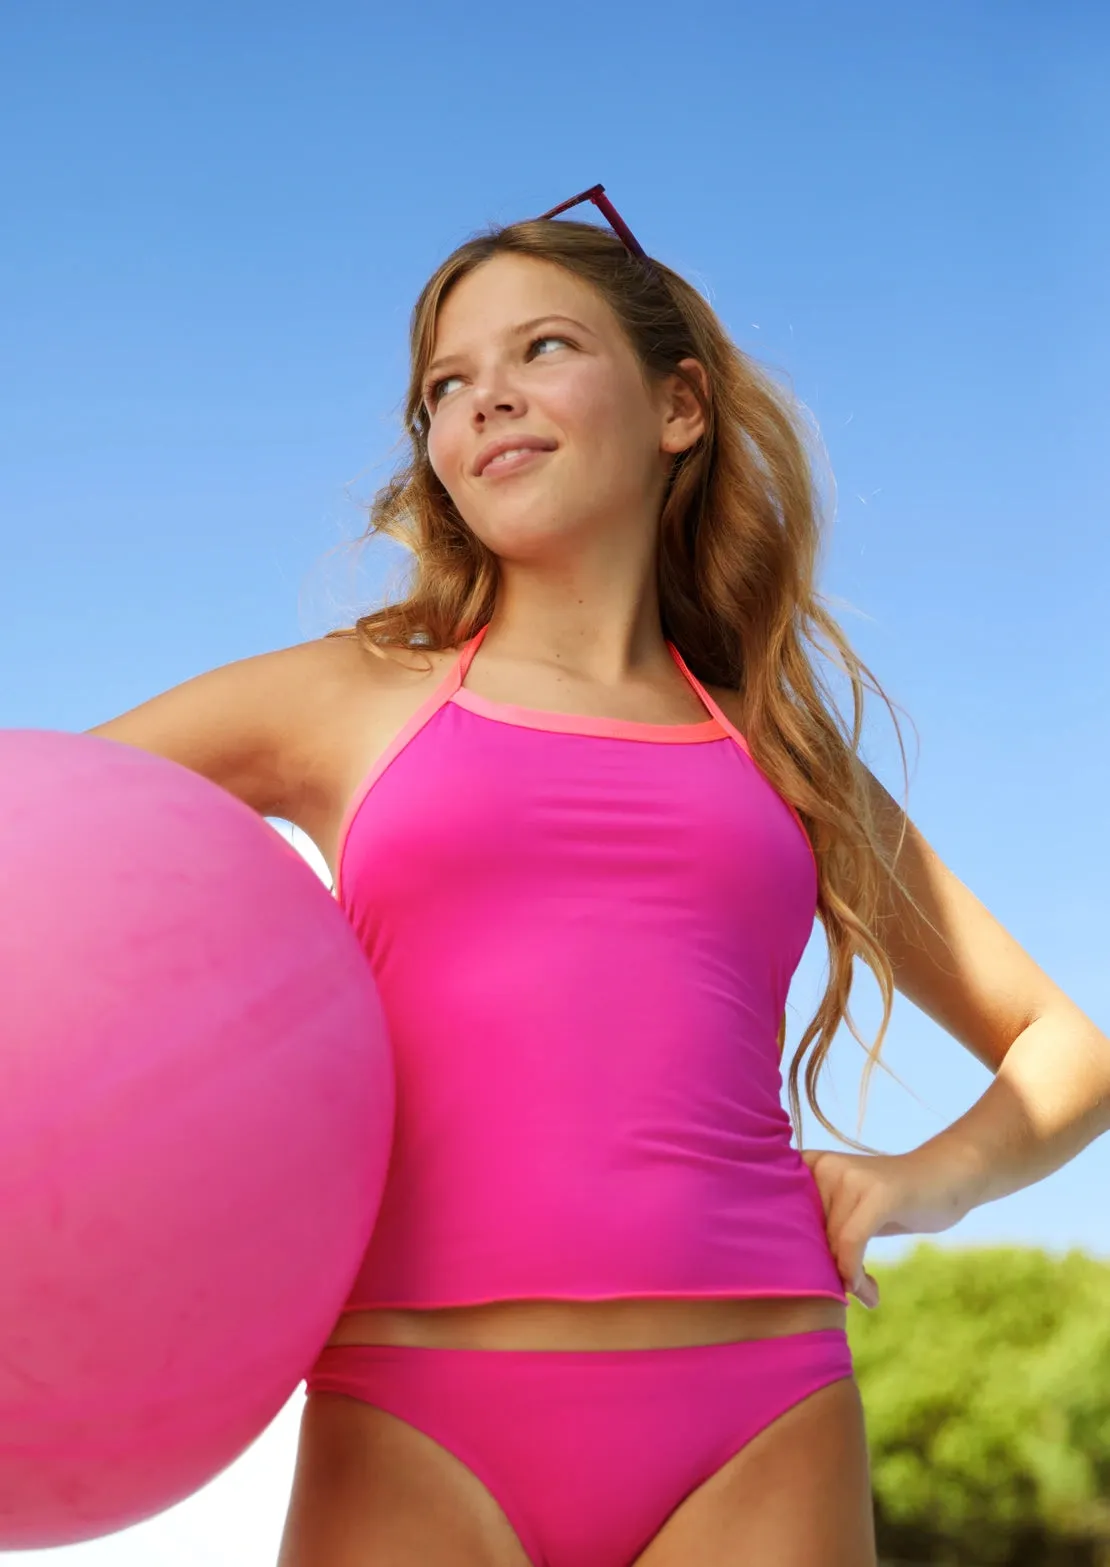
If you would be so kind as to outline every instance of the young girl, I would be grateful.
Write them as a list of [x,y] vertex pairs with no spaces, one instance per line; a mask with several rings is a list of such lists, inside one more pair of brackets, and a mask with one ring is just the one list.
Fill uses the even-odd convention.
[[[398,1111],[390,1174],[378,1225],[346,1310],[312,1371],[280,1567],[863,1567],[875,1560],[864,1424],[845,1333],[847,1293],[878,1303],[863,1257],[871,1236],[944,1230],[970,1209],[1050,1173],[1108,1125],[1110,1045],[937,858],[858,758],[858,706],[867,676],[817,597],[818,512],[801,433],[787,401],[738,349],[695,289],[642,251],[595,186],[615,232],[546,215],[464,243],[436,272],[415,306],[407,419],[413,460],[377,500],[370,528],[408,542],[416,565],[409,596],[336,636],[206,674],[96,731],[176,758],[316,840],[377,976],[397,1061]],[[830,983],[788,1069],[796,1131],[800,1071],[820,1122],[814,1083],[846,1008],[855,957],[874,969],[884,996],[883,1038],[895,985],[998,1075],[981,1100],[955,1125],[908,1155],[799,1151],[781,1101],[780,1053],[786,992],[817,917],[828,939]],[[806,651],[820,639],[841,658],[853,682],[857,723],[845,734]]]

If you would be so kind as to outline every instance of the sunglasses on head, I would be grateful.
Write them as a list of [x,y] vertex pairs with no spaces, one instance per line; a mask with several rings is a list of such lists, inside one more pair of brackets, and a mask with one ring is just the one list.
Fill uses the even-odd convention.
[[540,215],[536,221],[549,219],[586,201],[592,202],[599,210],[630,253],[645,260],[649,258],[604,192],[604,185],[596,185]]

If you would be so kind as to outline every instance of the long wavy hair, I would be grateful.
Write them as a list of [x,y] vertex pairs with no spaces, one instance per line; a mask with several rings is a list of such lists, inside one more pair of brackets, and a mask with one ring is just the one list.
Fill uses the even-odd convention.
[[[703,407],[707,428],[697,443],[674,461],[658,525],[657,584],[663,630],[700,680],[739,693],[751,755],[773,786],[798,812],[814,850],[819,882],[817,912],[828,946],[828,981],[820,1005],[801,1035],[788,1069],[790,1113],[798,1141],[802,1140],[800,1076],[814,1116],[833,1137],[866,1152],[875,1151],[840,1132],[822,1111],[817,1094],[818,1078],[842,1020],[867,1053],[861,1081],[860,1126],[870,1074],[878,1063],[893,1004],[893,967],[881,941],[882,908],[892,884],[917,908],[895,869],[906,821],[895,845],[881,828],[875,794],[859,756],[866,688],[882,698],[894,722],[907,789],[906,753],[894,706],[849,644],[814,585],[822,531],[822,505],[806,438],[812,435],[804,409],[733,343],[711,307],[689,283],[663,263],[633,258],[616,237],[590,223],[532,220],[489,229],[461,245],[436,270],[417,299],[410,325],[411,376],[404,413],[409,457],[372,500],[365,540],[384,535],[412,553],[405,594],[334,635],[356,636],[380,656],[388,647],[442,651],[458,647],[492,618],[499,581],[498,559],[466,525],[431,467],[427,451],[428,421],[422,391],[442,302],[461,279],[499,254],[532,257],[563,267],[592,286],[614,312],[649,379],[677,373],[681,360],[695,358],[708,372],[708,407],[696,382],[683,374]],[[849,1006],[856,956],[872,969],[884,1005],[879,1031],[870,1045],[860,1036]],[[810,652],[822,651],[851,681],[853,721],[847,725]],[[785,1048],[786,1017],[779,1031],[779,1053]]]

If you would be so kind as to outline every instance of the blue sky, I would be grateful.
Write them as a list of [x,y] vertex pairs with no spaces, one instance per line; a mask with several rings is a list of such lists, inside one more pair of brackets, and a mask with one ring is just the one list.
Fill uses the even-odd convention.
[[[245,3],[167,8],[54,2],[7,15],[0,73],[0,133],[13,158],[5,181],[0,399],[0,725],[84,729],[205,668],[322,633],[380,591],[384,559],[342,549],[361,529],[360,505],[388,470],[404,379],[406,319],[420,284],[446,251],[483,223],[534,214],[600,179],[646,247],[700,284],[739,343],[787,378],[821,427],[839,488],[822,578],[857,649],[917,727],[910,812],[944,858],[1082,1007],[1110,1028],[1105,825],[1110,665],[1107,625],[1108,205],[1110,14],[1099,3],[753,4],[728,0],[478,11],[433,0],[419,8]],[[887,1148],[910,1147],[959,1114],[986,1085],[983,1070],[903,999],[896,1010],[886,1058],[911,1091],[877,1077],[864,1135]],[[949,1242],[1007,1239],[1110,1253],[1110,1149],[1100,1145],[1038,1188],[972,1214]],[[827,1102],[842,1125],[853,1126],[859,1048],[838,1043]],[[891,727],[873,703],[867,756],[888,785],[900,787]],[[795,987],[795,1033],[822,977],[815,944]],[[878,1013],[864,975],[857,1015],[868,1032]]]

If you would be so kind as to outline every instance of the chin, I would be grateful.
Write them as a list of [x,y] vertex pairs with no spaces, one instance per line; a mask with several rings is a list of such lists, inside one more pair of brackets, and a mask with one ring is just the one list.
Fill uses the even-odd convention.
[[536,553],[566,543],[582,530],[585,509],[574,513],[559,505],[558,509],[540,504],[521,504],[510,511],[507,507],[497,516],[486,515],[480,519],[465,519],[474,533],[489,550],[508,559],[533,557]]

